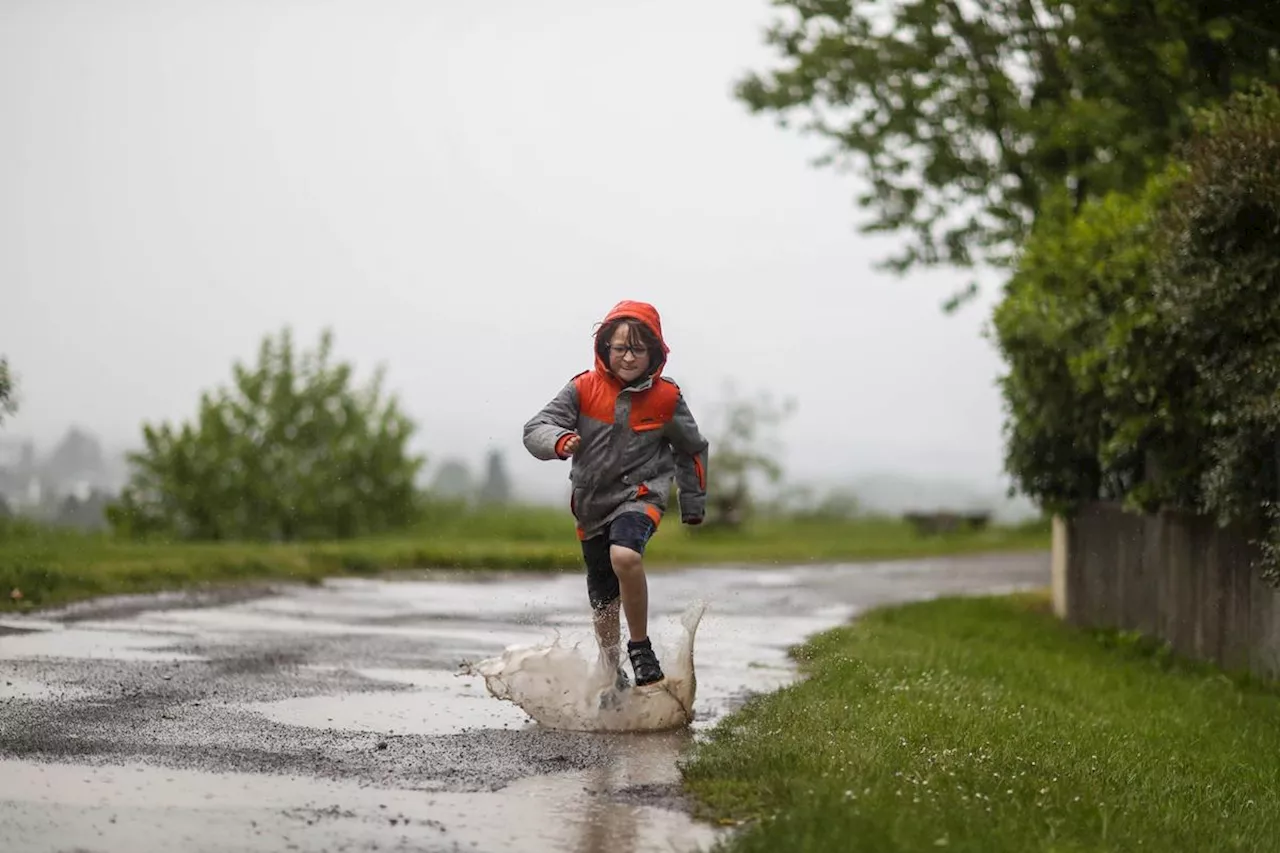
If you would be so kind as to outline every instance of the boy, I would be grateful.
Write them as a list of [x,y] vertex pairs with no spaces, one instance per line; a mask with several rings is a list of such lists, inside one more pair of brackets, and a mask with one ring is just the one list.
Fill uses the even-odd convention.
[[626,688],[626,675],[618,665],[620,638],[619,599],[630,631],[627,651],[637,686],[654,684],[665,678],[648,636],[648,589],[642,561],[644,550],[667,509],[673,478],[678,486],[682,522],[693,526],[702,522],[705,511],[708,445],[675,382],[661,375],[669,350],[663,338],[658,312],[648,303],[622,300],[608,314],[595,336],[594,369],[575,376],[524,428],[524,444],[532,455],[542,460],[571,459],[572,508],[586,566],[588,592],[598,644],[609,665],[618,667],[617,687]]

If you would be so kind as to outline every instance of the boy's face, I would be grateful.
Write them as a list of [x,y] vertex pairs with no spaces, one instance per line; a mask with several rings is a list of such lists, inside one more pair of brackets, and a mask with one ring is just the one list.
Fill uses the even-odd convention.
[[631,343],[632,335],[628,324],[622,323],[614,332],[610,340],[609,357],[610,370],[625,383],[630,383],[644,375],[649,368],[651,357],[644,344],[638,341]]

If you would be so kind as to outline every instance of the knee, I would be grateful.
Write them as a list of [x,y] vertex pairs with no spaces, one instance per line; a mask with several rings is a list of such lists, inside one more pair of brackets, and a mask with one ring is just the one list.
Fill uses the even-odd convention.
[[634,575],[643,571],[643,564],[641,555],[634,550],[623,546],[611,546],[610,555],[613,568],[616,574],[620,576]]

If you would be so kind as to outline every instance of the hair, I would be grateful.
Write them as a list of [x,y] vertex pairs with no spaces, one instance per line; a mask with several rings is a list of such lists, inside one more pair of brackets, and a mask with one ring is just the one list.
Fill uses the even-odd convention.
[[605,365],[609,364],[609,346],[615,332],[624,324],[627,328],[627,343],[633,346],[642,345],[647,349],[650,357],[649,367],[645,375],[651,375],[666,361],[660,340],[643,322],[629,317],[621,317],[602,325],[595,335],[595,351]]

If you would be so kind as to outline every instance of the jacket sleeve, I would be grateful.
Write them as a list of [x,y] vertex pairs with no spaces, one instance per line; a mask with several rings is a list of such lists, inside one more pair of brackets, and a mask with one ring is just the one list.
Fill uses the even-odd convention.
[[666,428],[668,439],[674,451],[679,502],[682,520],[701,520],[705,515],[709,442],[701,433],[697,423],[682,394],[672,418]]
[[575,383],[569,381],[555,397],[525,424],[523,431],[523,441],[526,448],[534,457],[543,460],[552,460],[562,458],[557,451],[560,440],[576,431],[579,408],[578,392]]

